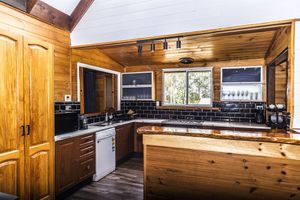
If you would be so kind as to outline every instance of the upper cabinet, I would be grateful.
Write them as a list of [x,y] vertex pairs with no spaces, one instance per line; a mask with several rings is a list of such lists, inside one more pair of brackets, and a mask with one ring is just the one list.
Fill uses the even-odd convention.
[[154,91],[154,83],[153,72],[136,72],[132,73],[123,73],[121,83],[122,83],[121,88],[122,86],[122,100],[154,100],[155,96]]
[[221,100],[224,101],[262,101],[263,92],[262,85],[263,81],[262,66],[255,66],[253,67],[227,67],[221,69]]

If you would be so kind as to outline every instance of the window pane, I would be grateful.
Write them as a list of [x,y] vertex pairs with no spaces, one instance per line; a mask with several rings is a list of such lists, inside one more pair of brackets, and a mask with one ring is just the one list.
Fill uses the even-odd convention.
[[184,72],[171,72],[173,73],[166,72],[168,73],[164,73],[164,104],[177,105],[181,105],[186,104],[186,73]]
[[222,81],[225,82],[260,82],[261,80],[261,68],[259,67],[251,68],[236,68],[226,69],[222,69],[222,77],[223,75]]
[[209,71],[204,71],[200,72],[188,72],[188,104],[211,104],[211,72]]

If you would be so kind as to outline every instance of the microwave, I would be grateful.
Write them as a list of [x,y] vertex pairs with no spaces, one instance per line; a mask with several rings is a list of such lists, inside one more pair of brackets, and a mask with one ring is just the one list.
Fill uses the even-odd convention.
[[78,118],[79,114],[78,113],[68,112],[66,113],[56,113],[55,116],[55,135],[58,135],[66,133],[71,132],[78,130]]

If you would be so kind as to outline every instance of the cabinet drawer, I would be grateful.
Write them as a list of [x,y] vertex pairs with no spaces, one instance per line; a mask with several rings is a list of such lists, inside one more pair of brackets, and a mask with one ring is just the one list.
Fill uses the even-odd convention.
[[92,134],[86,135],[79,138],[79,145],[82,146],[89,144],[95,141],[95,135],[93,132]]
[[86,148],[82,149],[80,149],[79,158],[81,161],[86,160],[92,157],[95,157],[95,147],[93,146],[87,146]]
[[80,166],[79,179],[82,180],[87,178],[91,176],[95,173],[95,160],[96,159],[92,158],[85,161],[81,162],[80,161]]

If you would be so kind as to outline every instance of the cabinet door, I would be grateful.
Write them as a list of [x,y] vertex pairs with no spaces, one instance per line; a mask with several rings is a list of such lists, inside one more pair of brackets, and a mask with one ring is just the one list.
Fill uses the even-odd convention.
[[26,146],[25,151],[26,170],[25,174],[26,178],[26,189],[27,199],[33,200],[40,199],[53,199],[54,193],[54,144],[54,128],[53,123],[54,113],[53,90],[53,49],[51,45],[34,39],[24,39],[24,53],[25,103],[25,123],[27,127],[27,133],[25,143]]
[[78,154],[76,149],[78,145],[78,143],[76,143],[76,139],[72,138],[59,142],[57,142],[55,146],[56,146],[55,150],[56,154],[55,158],[56,160],[56,171],[55,169],[56,177],[56,195],[58,195],[63,192],[75,185],[76,185],[77,181],[78,162],[77,155]]
[[23,52],[22,38],[20,35],[14,34],[7,31],[0,30],[0,103],[0,123],[1,121],[0,130],[0,192],[12,194],[23,197],[24,190],[23,186],[24,182],[24,136],[22,136],[22,125],[24,125],[23,98],[23,65],[22,50]]
[[116,160],[117,162],[121,161],[126,158],[129,154],[133,152],[133,125],[131,124],[127,124],[122,126],[121,126],[116,129]]

